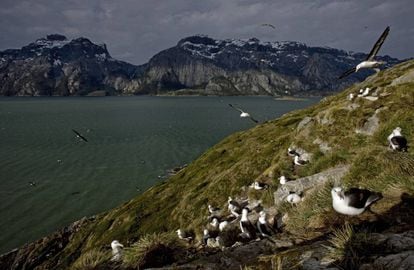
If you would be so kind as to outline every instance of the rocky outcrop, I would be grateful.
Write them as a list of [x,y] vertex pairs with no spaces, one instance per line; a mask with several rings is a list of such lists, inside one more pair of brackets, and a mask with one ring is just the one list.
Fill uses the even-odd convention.
[[327,182],[327,181],[331,181],[335,183],[339,183],[340,179],[348,172],[350,167],[347,165],[340,166],[330,169],[326,170],[326,171],[309,176],[297,179],[297,180],[287,182],[287,183],[279,187],[274,194],[275,204],[276,206],[284,202],[287,196],[290,192],[301,193],[315,187],[320,186]]

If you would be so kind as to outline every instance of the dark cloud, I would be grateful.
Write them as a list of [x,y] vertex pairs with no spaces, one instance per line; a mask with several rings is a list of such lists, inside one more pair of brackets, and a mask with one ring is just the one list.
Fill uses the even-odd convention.
[[[2,0],[0,11],[0,50],[20,47],[50,33],[61,33],[71,38],[85,36],[98,43],[106,43],[113,57],[137,64],[143,63],[156,53],[176,44],[183,37],[195,34],[205,34],[217,38],[246,38],[255,37],[265,41],[286,40],[300,41],[315,46],[328,46],[347,50],[367,52],[387,25],[391,25],[391,33],[380,53],[402,58],[413,57],[414,23],[412,19],[414,8],[411,0],[382,1],[376,0],[338,0],[334,1],[324,0],[283,0],[279,1],[217,0],[194,1],[190,0],[65,0],[40,0],[34,1]],[[276,26],[275,30],[268,27],[260,27],[261,23],[270,23]]]

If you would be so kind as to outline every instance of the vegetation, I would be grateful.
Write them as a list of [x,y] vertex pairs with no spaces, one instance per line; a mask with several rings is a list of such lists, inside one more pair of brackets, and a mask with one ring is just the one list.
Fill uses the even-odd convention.
[[[246,131],[235,133],[207,151],[187,167],[166,181],[151,188],[138,197],[106,213],[102,213],[74,234],[72,239],[59,256],[63,265],[94,265],[104,259],[99,249],[110,244],[116,238],[123,244],[134,243],[125,252],[124,265],[130,267],[146,265],[164,249],[171,257],[159,259],[168,261],[179,253],[181,243],[171,233],[179,228],[195,230],[199,238],[207,221],[209,203],[225,209],[228,196],[248,196],[262,200],[265,207],[274,206],[273,192],[278,188],[280,175],[285,175],[292,180],[318,173],[338,165],[349,165],[350,169],[341,182],[346,187],[360,187],[383,193],[384,198],[373,205],[372,210],[379,215],[385,214],[401,201],[402,194],[414,195],[414,153],[410,147],[408,153],[393,152],[388,149],[387,137],[395,127],[400,126],[412,148],[414,144],[414,78],[398,85],[391,83],[397,78],[414,70],[414,61],[408,61],[372,76],[334,96],[325,98],[315,106],[286,114],[278,119],[266,122]],[[371,218],[373,214],[365,213],[350,220],[332,210],[330,190],[337,183],[329,182],[324,185],[306,193],[306,199],[296,207],[283,203],[277,211],[288,215],[285,231],[306,240],[332,233],[330,244],[330,256],[336,260],[353,255],[359,245],[353,245],[356,233],[353,227]],[[299,251],[293,248],[268,257],[264,256],[261,260],[271,262],[275,269],[290,269],[300,262],[294,259]],[[290,145],[300,147],[313,155],[310,164],[296,168],[285,152]],[[358,97],[351,103],[346,97],[351,93],[356,93],[364,87],[370,87],[372,93],[376,92],[379,100],[373,101]],[[272,187],[266,192],[251,191],[245,187],[255,180],[264,181]],[[355,132],[366,127],[368,119],[374,116],[378,117],[378,126],[371,135]],[[311,121],[302,127],[297,126],[306,117],[311,117]],[[318,140],[328,146],[330,150],[322,149]],[[354,224],[343,226],[347,222]]]

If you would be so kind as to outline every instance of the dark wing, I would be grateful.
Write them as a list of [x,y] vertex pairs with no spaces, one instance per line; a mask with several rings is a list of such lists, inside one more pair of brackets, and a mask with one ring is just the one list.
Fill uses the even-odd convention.
[[398,145],[399,149],[403,149],[407,148],[407,141],[405,137],[401,136],[395,136],[391,138],[391,142],[395,145]]
[[83,141],[87,142],[89,141],[78,132],[76,130],[72,129],[72,130],[77,136],[83,140]]
[[251,117],[249,117],[253,122],[258,123],[259,121]]
[[355,188],[352,188],[347,191],[345,191],[344,196],[348,198],[349,206],[357,208],[364,208],[367,201],[369,197],[373,194],[372,192],[368,190]]
[[342,79],[348,76],[356,71],[356,68],[354,67],[348,70],[338,77],[338,79]]
[[238,110],[239,112],[244,113],[241,109],[234,106],[231,104],[227,104],[234,109]]
[[265,23],[266,24],[261,24],[261,26],[266,26],[270,27],[274,29],[276,29],[276,27],[274,25]]
[[384,31],[373,47],[366,60],[372,60],[377,54],[385,40],[390,30],[390,29],[389,25]]

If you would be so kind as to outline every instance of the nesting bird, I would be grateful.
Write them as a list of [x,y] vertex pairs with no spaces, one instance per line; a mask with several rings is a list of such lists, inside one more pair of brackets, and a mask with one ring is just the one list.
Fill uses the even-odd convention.
[[303,166],[307,164],[309,161],[302,158],[301,157],[300,155],[296,155],[294,158],[294,164],[299,166]]
[[299,155],[296,151],[296,149],[289,147],[288,150],[288,155],[293,157]]
[[179,229],[176,231],[179,238],[179,239],[184,240],[188,242],[190,242],[194,239],[194,235],[190,232],[182,230],[183,229]]
[[220,230],[218,231],[223,231],[229,224],[229,222],[225,220],[220,222],[218,218],[216,217],[214,217],[210,223],[210,225],[214,228]]
[[293,192],[291,193],[286,197],[286,201],[290,203],[295,205],[301,201],[302,199],[300,195],[296,193]]
[[213,207],[213,206],[209,204],[208,207],[209,212],[211,215],[218,216],[221,214],[221,209],[217,207]]
[[347,215],[358,215],[364,212],[366,208],[375,202],[382,198],[382,194],[373,192],[364,189],[352,188],[345,192],[342,187],[335,187],[331,190],[332,200],[332,204],[335,211],[342,214]]
[[396,127],[388,137],[389,144],[391,149],[399,151],[403,151],[406,152],[408,148],[407,144],[407,140],[401,133],[402,129],[400,127]]
[[268,188],[268,185],[267,184],[256,181],[250,185],[250,188],[252,188],[256,190],[263,190]]
[[118,242],[120,241],[115,240],[111,242],[112,256],[111,261],[120,261],[122,259],[123,251],[124,246],[123,245]]
[[242,232],[241,234],[240,234],[242,238],[249,239],[255,239],[256,237],[256,230],[254,226],[253,226],[248,218],[248,209],[244,208],[242,211],[242,216],[240,222],[240,228]]
[[237,218],[240,215],[242,207],[241,206],[236,200],[233,200],[230,196],[228,199],[228,209],[229,211],[233,216]]
[[267,216],[266,212],[262,211],[259,214],[259,218],[256,224],[261,237],[270,237],[272,234],[272,230],[269,225],[267,220]]
[[355,98],[353,97],[355,97],[353,93],[350,93],[348,96],[348,100],[351,101]]
[[288,180],[284,175],[283,175],[279,177],[279,183],[282,185],[286,184]]

